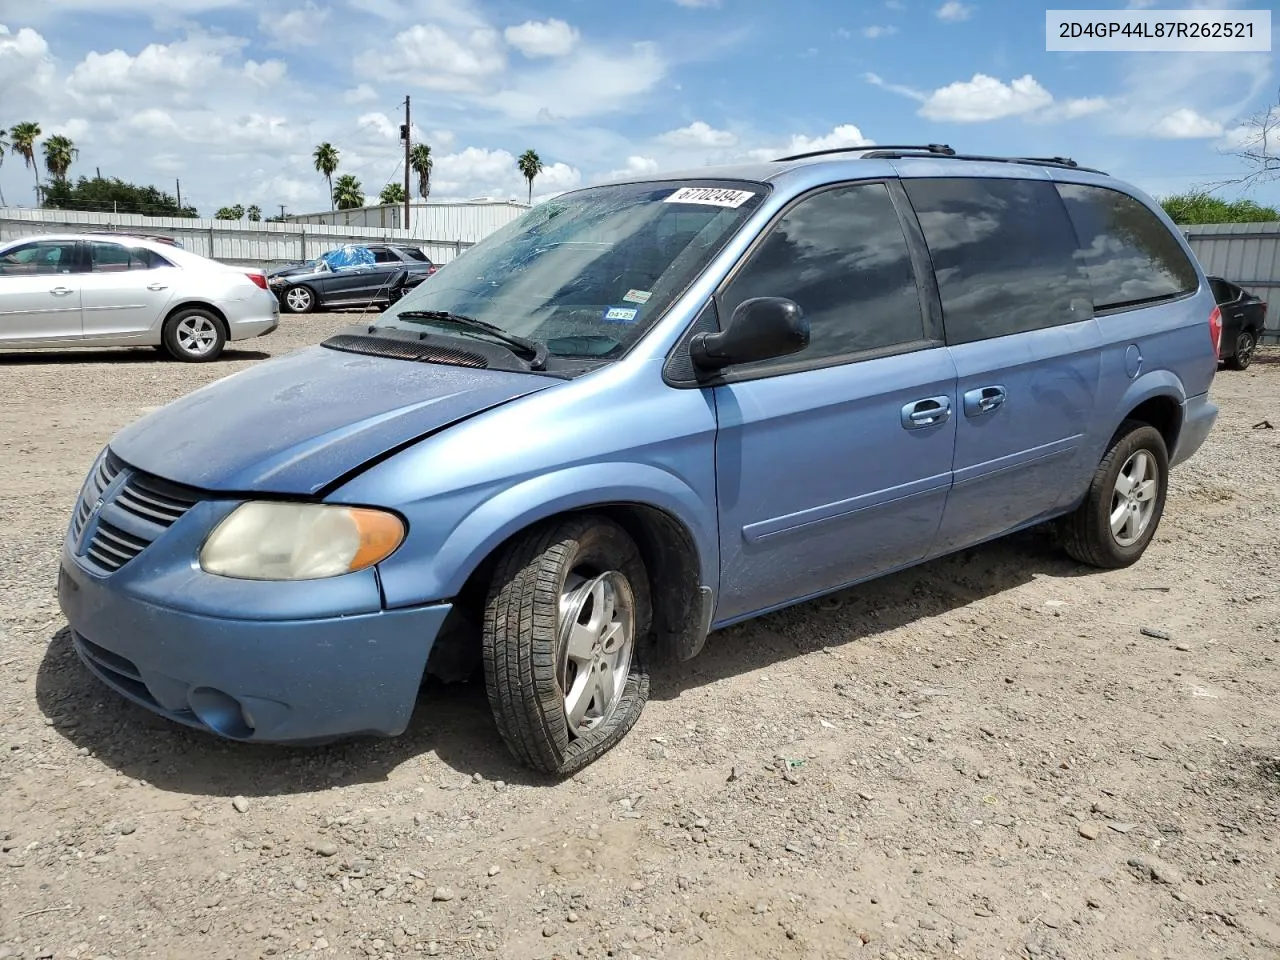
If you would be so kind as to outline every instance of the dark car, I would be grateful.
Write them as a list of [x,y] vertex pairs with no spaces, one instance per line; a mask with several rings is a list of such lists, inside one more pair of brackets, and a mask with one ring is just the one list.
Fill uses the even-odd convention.
[[267,274],[271,289],[279,299],[284,310],[291,313],[307,313],[319,308],[360,307],[389,304],[399,299],[407,277],[428,277],[438,269],[421,250],[410,246],[393,244],[350,246],[330,251],[314,261],[275,270]]
[[1222,315],[1222,327],[1220,357],[1231,370],[1244,370],[1249,366],[1264,330],[1268,303],[1221,277],[1207,277]]

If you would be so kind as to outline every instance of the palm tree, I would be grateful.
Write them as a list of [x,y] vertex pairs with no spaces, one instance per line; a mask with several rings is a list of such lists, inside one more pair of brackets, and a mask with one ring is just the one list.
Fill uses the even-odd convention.
[[35,147],[41,133],[39,123],[29,121],[16,124],[10,129],[11,146],[10,152],[23,157],[25,165],[35,171],[36,194],[38,204],[40,195],[39,178],[39,170],[35,155]]
[[326,178],[331,198],[334,196],[333,175],[339,166],[340,156],[340,151],[329,142],[323,142],[315,148],[313,155],[315,169]]
[[78,150],[70,138],[61,134],[50,136],[43,144],[43,150],[45,166],[51,176],[57,181],[65,181],[70,165],[78,154]]
[[532,200],[532,191],[534,179],[544,170],[544,165],[537,153],[531,149],[526,151],[517,159],[517,165],[521,173],[528,183],[530,205]]
[[402,184],[398,183],[388,183],[382,190],[379,196],[379,203],[383,205],[400,205],[404,203],[405,199],[405,192]]
[[[9,147],[9,143],[6,130],[0,127],[0,166],[2,166],[5,152]],[[4,200],[2,190],[0,190],[0,208],[7,205]]]
[[362,207],[365,200],[360,182],[353,174],[343,174],[337,181],[333,189],[332,198],[337,210],[344,210]]
[[262,212],[260,206],[253,204],[248,207],[246,213],[247,220],[254,222],[260,222],[262,219]]
[[430,146],[424,143],[419,143],[412,147],[410,155],[410,163],[412,170],[418,175],[418,187],[420,196],[424,200],[428,198],[430,190],[430,181],[433,165]]

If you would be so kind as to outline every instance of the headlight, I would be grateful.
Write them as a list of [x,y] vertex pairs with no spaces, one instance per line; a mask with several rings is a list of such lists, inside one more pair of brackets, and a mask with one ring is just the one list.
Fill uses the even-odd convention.
[[394,514],[379,510],[332,505],[249,502],[238,507],[213,530],[200,551],[200,565],[206,572],[230,578],[285,581],[330,578],[370,567],[393,553],[405,538],[404,522]]

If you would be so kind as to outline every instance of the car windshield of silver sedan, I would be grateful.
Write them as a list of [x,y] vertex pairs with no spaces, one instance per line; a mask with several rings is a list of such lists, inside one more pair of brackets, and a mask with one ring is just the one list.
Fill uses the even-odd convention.
[[[543,344],[551,355],[608,359],[619,355],[636,342],[692,281],[762,201],[768,190],[766,184],[734,181],[664,181],[589,188],[546,201],[472,248],[394,305],[378,320],[378,326],[415,329],[434,325],[428,314],[473,318],[530,341]],[[440,331],[455,335],[463,332],[455,324]],[[468,335],[483,337],[485,332],[474,329]]]

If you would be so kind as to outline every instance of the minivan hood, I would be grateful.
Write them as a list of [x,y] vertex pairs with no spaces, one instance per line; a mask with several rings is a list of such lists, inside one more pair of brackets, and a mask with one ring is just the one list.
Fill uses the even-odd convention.
[[208,385],[140,419],[116,435],[109,444],[117,456],[135,468],[169,480],[209,491],[313,495],[376,457],[482,411],[564,381],[557,377],[451,366],[353,354],[318,346],[261,364]]

